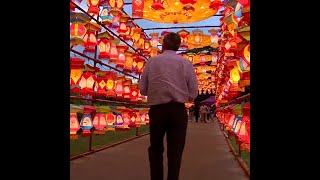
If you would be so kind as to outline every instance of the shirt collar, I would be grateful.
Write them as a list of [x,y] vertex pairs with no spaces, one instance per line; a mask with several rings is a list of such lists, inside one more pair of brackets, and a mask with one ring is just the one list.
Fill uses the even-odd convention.
[[163,54],[176,54],[176,52],[172,50],[167,50],[163,51]]

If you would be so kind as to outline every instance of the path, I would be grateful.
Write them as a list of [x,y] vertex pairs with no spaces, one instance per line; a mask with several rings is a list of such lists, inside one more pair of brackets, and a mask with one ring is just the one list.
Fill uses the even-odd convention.
[[[180,180],[248,180],[248,178],[230,151],[226,141],[218,126],[218,122],[211,122],[207,124],[199,123],[189,122],[188,126],[186,143],[181,166],[180,176]],[[147,135],[142,137],[119,145],[72,161],[70,163],[70,180],[104,180],[108,179],[117,180],[150,180],[149,173],[149,165],[147,151],[149,144],[149,135]],[[164,153],[164,163],[167,163],[166,158],[166,150]],[[165,168],[165,178],[166,176],[166,165]]]

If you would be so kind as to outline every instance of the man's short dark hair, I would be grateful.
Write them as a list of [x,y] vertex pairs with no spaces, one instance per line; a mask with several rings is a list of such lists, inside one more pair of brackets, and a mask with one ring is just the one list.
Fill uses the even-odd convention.
[[179,35],[179,34],[172,32],[171,32],[166,35],[165,36],[163,40],[163,45],[165,46],[166,50],[170,50],[177,51],[179,48],[181,43],[181,39]]

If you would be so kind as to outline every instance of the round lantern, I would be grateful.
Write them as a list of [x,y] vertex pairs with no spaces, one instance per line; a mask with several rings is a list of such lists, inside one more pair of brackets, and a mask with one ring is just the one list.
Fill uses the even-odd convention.
[[90,20],[88,16],[87,15],[83,13],[79,13],[71,12],[70,15],[70,22],[72,23],[70,26],[70,45],[83,45],[84,41],[83,42],[83,37],[86,33],[86,27],[83,25]]

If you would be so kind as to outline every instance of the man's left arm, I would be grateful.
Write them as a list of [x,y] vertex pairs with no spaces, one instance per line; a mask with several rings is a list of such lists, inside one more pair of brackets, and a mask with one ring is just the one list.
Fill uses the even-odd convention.
[[139,83],[139,87],[141,95],[147,96],[148,88],[148,77],[149,69],[150,59],[146,62],[144,70],[141,76]]

